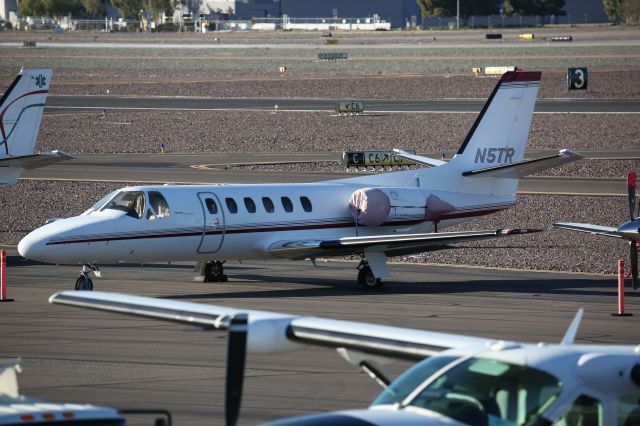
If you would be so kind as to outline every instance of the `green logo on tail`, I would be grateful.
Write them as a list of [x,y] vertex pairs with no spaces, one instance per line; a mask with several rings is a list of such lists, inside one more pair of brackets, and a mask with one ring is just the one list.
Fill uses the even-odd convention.
[[38,88],[41,88],[45,86],[46,84],[46,77],[43,75],[41,74],[37,76],[36,79],[35,83]]

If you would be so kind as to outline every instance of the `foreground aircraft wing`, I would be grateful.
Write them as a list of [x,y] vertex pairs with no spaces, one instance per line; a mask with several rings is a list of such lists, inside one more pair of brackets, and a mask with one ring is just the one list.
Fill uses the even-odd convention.
[[29,170],[42,167],[62,161],[68,160],[73,158],[72,156],[61,151],[57,151],[19,156],[14,156],[2,158],[0,160],[0,167],[18,167]]
[[579,223],[554,223],[553,227],[557,228],[570,230],[584,232],[612,237],[621,238],[621,235],[617,233],[617,228],[589,224]]
[[297,316],[257,310],[246,310],[221,306],[102,292],[89,292],[67,291],[52,295],[49,300],[53,304],[61,304],[145,317],[198,326],[208,329],[228,329],[233,318],[245,314],[247,318],[247,352],[252,353],[268,353],[281,352],[299,349],[303,345],[316,345],[335,348],[344,348],[387,357],[409,359],[422,359],[448,349],[475,346],[485,346],[495,341],[468,336],[370,324],[359,322],[325,319],[317,317]]
[[417,155],[401,150],[397,149],[392,149],[395,156],[411,161],[415,163],[431,167],[446,164],[446,162],[439,160],[421,156]]
[[348,237],[332,240],[305,240],[279,241],[272,244],[268,249],[269,253],[276,257],[296,260],[311,257],[337,256],[360,253],[365,249],[373,248],[384,252],[389,256],[414,253],[444,248],[450,248],[452,244],[461,242],[472,241],[538,232],[540,230],[530,229],[504,229],[500,230],[493,230],[412,234]]
[[567,149],[559,151],[556,155],[504,165],[493,167],[473,170],[462,173],[465,177],[489,177],[512,178],[520,178],[528,176],[550,168],[557,167],[564,164],[584,158],[583,154]]

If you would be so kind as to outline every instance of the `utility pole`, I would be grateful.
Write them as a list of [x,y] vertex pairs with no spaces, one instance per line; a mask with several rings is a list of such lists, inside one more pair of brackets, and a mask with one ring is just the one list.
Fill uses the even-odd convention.
[[459,25],[460,7],[460,0],[457,0],[457,4],[456,21],[456,29],[459,29]]

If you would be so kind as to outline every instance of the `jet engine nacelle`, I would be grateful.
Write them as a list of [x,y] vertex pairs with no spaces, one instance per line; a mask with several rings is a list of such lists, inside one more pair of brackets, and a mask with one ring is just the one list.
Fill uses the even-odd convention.
[[454,210],[454,206],[447,202],[430,191],[418,188],[386,187],[364,188],[356,191],[350,196],[349,205],[352,215],[359,225],[370,226],[378,226],[385,222],[390,216],[421,216],[431,221],[436,220],[443,214]]

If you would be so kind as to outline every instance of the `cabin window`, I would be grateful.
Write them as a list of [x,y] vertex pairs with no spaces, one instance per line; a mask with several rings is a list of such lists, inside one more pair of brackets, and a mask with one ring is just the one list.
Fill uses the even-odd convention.
[[603,415],[603,407],[601,401],[586,395],[581,395],[575,400],[564,414],[553,423],[553,425],[560,426],[580,425],[601,426],[604,424]]
[[156,191],[149,191],[148,195],[149,199],[149,203],[152,210],[156,213],[155,217],[160,218],[166,217],[170,215],[170,211],[169,206],[165,198],[160,192]]
[[138,219],[143,217],[145,212],[145,200],[144,193],[139,191],[123,191],[118,194],[101,209],[102,210],[109,209],[123,211],[129,216]]
[[281,199],[282,205],[285,211],[288,212],[292,212],[293,210],[293,205],[290,199],[290,198],[283,196]]
[[312,210],[312,206],[311,202],[309,198],[305,196],[301,196],[300,199],[300,201],[304,211],[307,212],[311,212]]
[[234,199],[229,197],[224,199],[226,200],[225,201],[228,209],[230,213],[234,214],[237,213],[238,209],[237,205]]
[[205,204],[210,214],[214,215],[218,213],[218,208],[216,203],[213,199],[209,198],[206,198],[205,200]]
[[254,201],[249,197],[245,197],[244,199],[244,203],[246,208],[249,213],[256,213],[256,206]]
[[275,209],[274,204],[270,198],[266,197],[262,197],[262,199],[263,205],[267,213],[273,213]]

